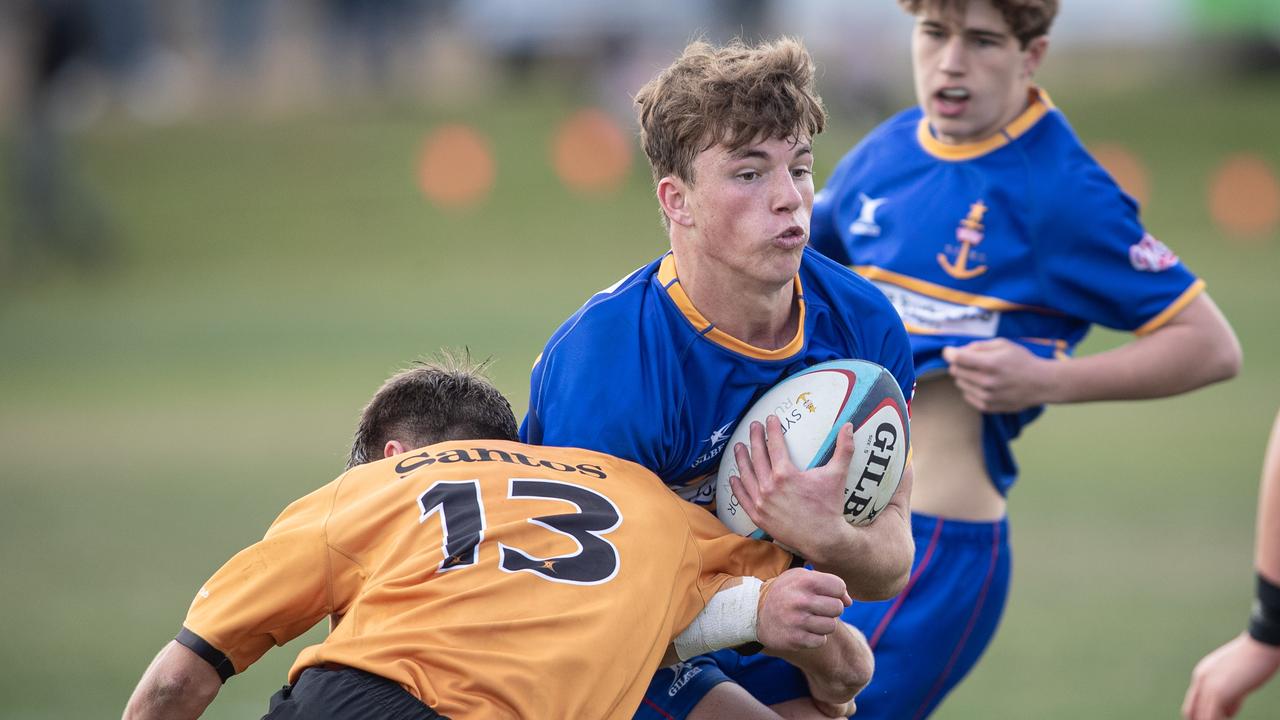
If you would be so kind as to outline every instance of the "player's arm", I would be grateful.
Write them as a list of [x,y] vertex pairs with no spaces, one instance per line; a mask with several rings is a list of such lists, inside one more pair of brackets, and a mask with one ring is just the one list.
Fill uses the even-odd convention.
[[133,693],[123,714],[123,720],[185,720],[198,718],[217,695],[223,683],[216,670],[193,651],[175,641],[170,641],[159,653],[144,673]]
[[666,664],[722,649],[756,643],[779,653],[803,651],[821,647],[828,636],[837,630],[838,620],[844,608],[852,603],[842,579],[835,575],[794,568],[764,582],[754,577],[735,577],[727,580],[686,628],[676,637],[663,660]]
[[767,653],[785,659],[804,673],[810,689],[810,698],[802,698],[773,706],[774,710],[785,718],[813,717],[815,713],[827,717],[847,717],[856,711],[854,698],[871,680],[874,669],[873,654],[863,634],[851,625],[841,622],[820,648],[799,651],[783,652],[767,649]]
[[1273,677],[1280,667],[1280,413],[1273,426],[1265,457],[1259,500],[1255,557],[1258,580],[1258,596],[1248,630],[1206,656],[1195,666],[1182,708],[1183,716],[1189,720],[1213,720],[1232,717],[1238,712],[1246,697]]
[[894,497],[872,524],[854,527],[844,520],[842,505],[845,479],[853,454],[852,426],[847,425],[840,431],[833,457],[826,465],[803,472],[790,461],[779,419],[771,414],[767,427],[752,423],[750,452],[742,443],[733,449],[741,475],[729,481],[750,519],[779,542],[794,549],[817,568],[840,576],[844,581],[851,597],[861,600],[884,600],[897,594],[906,585],[914,552],[909,503],[913,474],[909,462]]
[[344,607],[349,592],[331,582],[334,573],[351,573],[350,564],[330,551],[323,532],[340,479],[293,503],[280,514],[262,540],[238,553],[208,579],[192,603],[177,638],[166,645],[144,673],[126,708],[125,718],[175,718],[198,717],[217,694],[222,681],[254,664],[270,647],[282,645],[304,632],[327,614]]
[[1235,376],[1241,367],[1242,351],[1231,326],[1207,294],[1200,294],[1162,326],[1115,349],[1093,355],[1060,360],[1039,359],[1023,347],[1005,339],[995,339],[943,350],[951,373],[967,401],[982,412],[1014,412],[1041,404],[1153,398],[1175,395]]
[[677,637],[664,663],[756,640],[770,653],[797,664],[809,680],[812,696],[771,711],[732,682],[719,685],[690,713],[690,719],[726,717],[749,718],[791,718],[846,717],[852,710],[852,699],[870,680],[872,653],[861,635],[839,620],[842,610],[852,602],[841,579],[835,575],[796,568],[762,584],[755,578],[734,578],[725,583],[695,620]]

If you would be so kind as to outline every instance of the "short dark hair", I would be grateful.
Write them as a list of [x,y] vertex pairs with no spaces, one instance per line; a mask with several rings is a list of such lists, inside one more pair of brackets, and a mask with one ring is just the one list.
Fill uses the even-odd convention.
[[676,61],[640,89],[635,97],[641,133],[641,142],[656,182],[671,174],[692,185],[694,156],[720,142],[735,151],[760,140],[812,138],[823,130],[826,120],[825,109],[815,87],[815,66],[808,52],[799,40],[787,37],[749,47],[738,39],[720,48],[699,40],[690,44]]
[[451,440],[519,440],[516,422],[510,403],[483,374],[492,361],[472,362],[467,353],[457,354],[445,351],[433,360],[416,361],[411,368],[397,373],[386,380],[363,410],[356,431],[347,467],[382,459],[385,444],[394,439],[408,447],[415,448]]
[[[1058,0],[991,0],[993,6],[1002,16],[1023,49],[1035,38],[1047,35],[1058,10]],[[911,15],[918,15],[923,11],[930,8],[937,8],[943,11],[952,10],[962,13],[967,9],[968,0],[898,0],[899,4]]]

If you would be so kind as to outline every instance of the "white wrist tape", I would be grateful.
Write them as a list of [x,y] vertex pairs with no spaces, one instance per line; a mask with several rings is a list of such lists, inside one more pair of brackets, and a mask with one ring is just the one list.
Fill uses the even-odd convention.
[[688,627],[673,640],[678,657],[683,660],[721,649],[739,646],[757,641],[757,623],[758,605],[763,581],[754,577],[744,577],[740,585],[716,593]]

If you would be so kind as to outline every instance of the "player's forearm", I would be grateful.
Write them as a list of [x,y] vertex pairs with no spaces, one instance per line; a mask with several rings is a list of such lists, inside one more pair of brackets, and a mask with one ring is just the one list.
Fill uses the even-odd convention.
[[171,641],[160,652],[147,669],[133,693],[123,714],[123,720],[192,720],[199,717],[213,700],[221,688],[221,679],[209,665],[185,647]]
[[123,720],[193,720],[199,718],[214,697],[200,698],[183,692],[181,688],[158,686],[146,689],[140,696],[137,692],[124,711]]
[[1239,372],[1242,356],[1239,344],[1230,326],[1207,295],[1201,295],[1164,326],[1115,349],[1093,355],[1059,361],[1047,364],[1050,375],[1049,402],[1067,403],[1109,400],[1146,399],[1175,395],[1231,378]]
[[860,601],[876,601],[891,598],[900,592],[907,582],[914,553],[914,541],[911,533],[909,513],[903,508],[890,504],[875,521],[875,532],[868,532],[869,528],[844,527],[845,532],[807,558],[814,568],[837,575],[844,580],[850,596]]
[[769,649],[765,652],[786,660],[803,672],[809,684],[811,695],[821,701],[834,704],[844,703],[851,699],[870,682],[874,669],[873,654],[862,633],[841,621],[835,633],[828,636],[826,641],[820,648],[788,652],[777,652]]
[[845,581],[850,596],[857,600],[872,601],[887,599],[898,594],[908,581],[915,550],[910,517],[910,500],[914,479],[914,465],[908,461],[898,487],[890,503],[870,525],[858,527],[844,525],[840,534],[806,558],[818,569],[838,575]]
[[1258,506],[1255,559],[1257,570],[1275,584],[1280,584],[1280,414],[1277,414],[1265,454]]

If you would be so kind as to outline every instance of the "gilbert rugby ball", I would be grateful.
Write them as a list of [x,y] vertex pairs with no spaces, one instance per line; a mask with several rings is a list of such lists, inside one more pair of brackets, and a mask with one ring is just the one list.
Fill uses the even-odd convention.
[[757,400],[740,420],[729,441],[717,477],[717,516],[726,526],[738,534],[759,539],[771,539],[754,524],[740,504],[729,483],[730,476],[739,474],[733,450],[739,442],[751,447],[749,433],[752,422],[763,423],[771,413],[780,419],[789,456],[798,468],[807,469],[825,464],[833,456],[838,430],[847,422],[854,427],[854,454],[846,478],[843,505],[844,518],[853,525],[869,525],[888,504],[901,479],[909,450],[909,425],[907,405],[896,380],[888,370],[872,362],[860,360],[833,360],[810,367],[781,381]]

